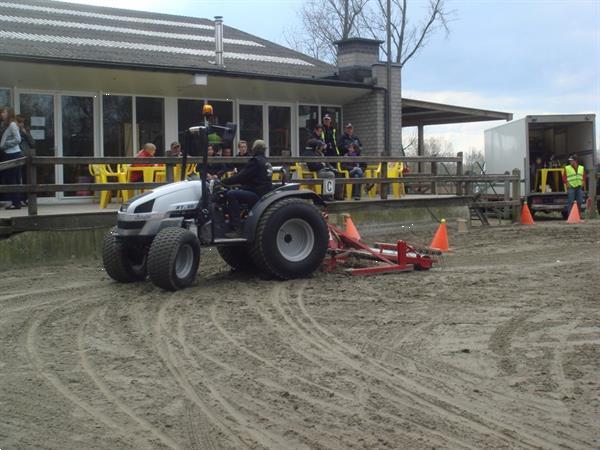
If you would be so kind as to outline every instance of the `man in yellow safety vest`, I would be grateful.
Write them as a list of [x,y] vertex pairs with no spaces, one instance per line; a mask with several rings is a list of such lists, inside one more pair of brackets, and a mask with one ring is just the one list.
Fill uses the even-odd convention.
[[580,213],[584,202],[583,199],[583,192],[585,188],[584,167],[578,163],[578,159],[574,154],[568,158],[569,164],[565,166],[563,177],[563,181],[567,187],[567,215],[569,214],[574,201],[577,201],[578,206]]

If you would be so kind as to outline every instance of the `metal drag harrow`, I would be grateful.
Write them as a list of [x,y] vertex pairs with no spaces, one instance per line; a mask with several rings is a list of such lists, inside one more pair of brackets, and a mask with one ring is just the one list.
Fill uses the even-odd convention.
[[329,236],[328,256],[324,259],[325,271],[329,272],[334,270],[340,264],[348,264],[353,259],[369,261],[374,265],[367,267],[351,267],[344,270],[351,275],[369,275],[401,271],[424,270],[430,269],[435,261],[439,261],[433,256],[441,256],[442,252],[432,249],[415,247],[402,240],[398,240],[396,244],[382,243],[375,243],[373,247],[368,246],[346,231],[343,231],[328,222]]

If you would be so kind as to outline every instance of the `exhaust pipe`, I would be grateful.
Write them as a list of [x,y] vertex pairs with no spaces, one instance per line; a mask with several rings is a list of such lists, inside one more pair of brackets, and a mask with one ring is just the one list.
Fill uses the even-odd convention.
[[222,16],[215,16],[215,43],[216,47],[215,49],[216,63],[217,67],[222,68],[224,67],[223,50],[223,20]]

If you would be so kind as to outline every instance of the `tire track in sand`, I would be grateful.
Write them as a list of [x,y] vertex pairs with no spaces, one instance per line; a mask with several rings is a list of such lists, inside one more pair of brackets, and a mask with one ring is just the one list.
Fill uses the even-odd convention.
[[[233,406],[233,403],[228,400],[219,392],[218,388],[208,381],[206,373],[197,365],[200,383],[207,389],[210,394],[211,398],[219,404],[229,416],[233,418],[257,443],[268,447],[283,448],[287,446],[290,442],[284,441],[277,436],[265,430],[258,429],[257,427],[253,426],[247,415]],[[168,325],[166,315],[169,306],[173,299],[169,301],[164,302],[159,310],[158,319],[162,336],[168,338]],[[166,344],[179,372],[189,379],[185,367],[185,362],[178,357],[173,345],[166,339]]]
[[38,347],[37,343],[39,336],[39,327],[53,312],[67,305],[80,301],[87,303],[99,300],[105,300],[91,295],[82,301],[78,298],[67,300],[62,304],[50,309],[43,314],[42,318],[33,319],[26,333],[26,350],[28,359],[37,374],[40,376],[60,394],[64,398],[88,414],[91,418],[109,428],[114,430],[127,441],[134,440],[138,449],[152,444],[146,441],[142,442],[136,436],[131,436],[131,433],[123,426],[111,418],[99,409],[82,399],[64,384],[57,375],[45,369],[45,365],[38,352]]
[[[280,330],[280,335],[288,341],[293,351],[297,346],[299,341],[309,342],[315,350],[314,356],[320,359],[319,367],[331,370],[341,367],[331,363],[336,359],[330,347],[314,339],[305,332],[300,322],[296,323],[289,314],[285,312],[280,301],[281,296],[287,297],[285,287],[277,286],[273,289],[271,296],[272,304],[285,322],[285,326],[277,325]],[[377,405],[365,403],[360,403],[362,407],[381,416],[397,422],[402,419],[427,433],[429,438],[438,441],[441,446],[447,445],[448,441],[452,442],[455,446],[468,448],[471,444],[450,436],[442,436],[431,428],[424,425],[419,420],[407,415],[400,416],[385,412]],[[368,399],[367,392],[374,392],[381,396],[381,400],[389,398],[389,392],[369,386],[363,378],[344,375],[340,377],[357,386],[351,399],[355,402],[359,399]],[[414,405],[396,397],[396,402],[410,409],[414,409]],[[298,339],[289,335],[290,328],[296,332]],[[372,420],[363,414],[360,418],[371,422]],[[414,433],[405,432],[407,436],[420,437]],[[352,369],[355,370],[354,364],[342,364]],[[277,322],[271,319],[272,324]]]
[[[419,334],[428,335],[426,330],[427,324],[433,324],[434,320],[429,322],[406,334],[404,338],[387,349],[387,354],[399,357],[406,364],[410,365],[411,376],[418,376],[420,380],[428,380],[434,383],[445,384],[447,379],[438,377],[437,373],[452,373],[452,377],[460,380],[475,387],[487,382],[487,378],[473,372],[439,360],[424,357],[420,354],[408,356],[404,353],[399,351],[398,347],[405,341]],[[558,409],[552,417],[563,420],[568,414],[561,402],[555,399],[546,399],[526,393],[513,394],[487,385],[485,390],[494,396],[508,403],[520,402],[527,410],[547,415],[548,411]],[[511,336],[506,334],[506,330],[502,330],[497,337],[495,344],[505,359],[509,353],[505,349],[510,346]],[[368,291],[382,300],[387,300],[388,297],[377,291],[367,287]],[[388,364],[389,359],[384,352],[381,363],[396,370],[399,367],[392,367]],[[385,347],[379,342],[370,342],[373,347]],[[509,334],[515,333],[517,328],[513,328]],[[546,348],[548,343],[538,344]],[[530,346],[539,345],[532,342]],[[503,342],[507,337],[509,341]],[[401,369],[406,371],[405,366]],[[569,426],[574,427],[570,422]]]
[[253,445],[234,433],[230,426],[225,423],[205,400],[202,399],[185,372],[168,341],[168,335],[165,335],[165,330],[163,325],[165,312],[168,305],[169,301],[164,301],[160,307],[154,322],[153,328],[154,332],[154,342],[156,350],[174,379],[181,388],[187,399],[193,402],[202,412],[205,417],[213,424],[220,429],[226,438],[235,443],[235,447],[251,448]]
[[96,386],[105,397],[109,401],[115,405],[123,412],[137,423],[143,429],[149,432],[164,444],[167,448],[178,449],[182,447],[166,434],[146,420],[140,417],[116,395],[111,390],[94,367],[87,354],[84,344],[84,338],[86,329],[95,318],[100,310],[106,310],[107,306],[103,307],[97,307],[92,310],[78,328],[77,335],[77,345],[80,362],[85,372],[92,380]]
[[[77,291],[82,288],[86,287],[90,288],[94,285],[98,286],[101,284],[94,282],[86,282],[84,283],[74,283],[59,287],[53,287],[50,293],[47,288],[45,289],[31,290],[26,292],[22,292],[0,296],[0,301],[19,301],[19,306],[11,308],[2,307],[2,317],[6,319],[9,314],[26,310],[40,307],[55,303],[58,301],[64,301],[64,296],[73,291]],[[39,296],[43,296],[45,300],[49,297],[53,299],[27,305],[20,304],[22,302],[31,299],[32,301],[39,300]]]
[[189,438],[191,446],[190,447],[191,450],[219,450],[219,448],[212,439],[210,431],[206,425],[206,419],[202,418],[203,419],[198,418],[195,409],[196,408],[195,404],[188,399],[184,399],[185,423],[185,428]]
[[[230,342],[239,350],[245,353],[252,358],[257,360],[267,367],[273,369],[289,379],[295,379],[310,387],[326,392],[331,398],[343,400],[344,404],[340,405],[320,399],[293,386],[285,386],[271,379],[260,378],[253,381],[271,390],[278,392],[288,392],[300,400],[312,405],[342,416],[347,416],[356,403],[356,393],[347,396],[340,391],[316,383],[303,377],[296,372],[283,371],[280,366],[261,356],[240,343],[216,320],[216,304],[213,304],[214,312],[211,307],[211,314],[213,323],[222,336]],[[231,372],[246,375],[244,371],[232,366],[224,361],[219,360],[194,347],[193,352],[202,354],[201,356]],[[380,410],[375,407],[370,408],[380,416],[392,420],[397,420],[397,417]],[[374,420],[369,417],[362,417],[363,420],[379,428],[385,428],[380,421]],[[406,435],[417,439],[422,437],[412,432],[406,432]],[[330,435],[335,443],[339,436]],[[281,334],[284,341],[285,334]],[[276,410],[276,417],[280,416]],[[323,364],[318,363],[319,368]],[[292,342],[291,347],[295,347]],[[321,433],[330,434],[325,432]]]
[[[565,443],[547,439],[546,431],[538,435],[541,431],[525,429],[521,424],[510,424],[520,433],[516,434],[506,429],[506,424],[486,415],[487,405],[477,405],[471,398],[469,404],[460,401],[459,397],[451,397],[421,384],[417,381],[404,375],[391,373],[387,368],[378,362],[362,355],[355,349],[342,342],[332,333],[318,323],[308,311],[303,300],[303,291],[307,282],[303,282],[297,293],[297,305],[312,327],[311,330],[304,321],[298,320],[298,324],[307,327],[307,337],[321,343],[323,350],[328,352],[333,357],[367,376],[385,383],[386,387],[393,390],[392,394],[400,401],[406,402],[406,397],[412,402],[412,406],[418,405],[425,414],[433,411],[437,412],[440,416],[485,435],[492,435],[499,439],[510,442],[516,442],[534,447],[543,447],[563,445]],[[479,411],[472,411],[474,403]],[[293,317],[288,315],[288,321],[293,321]]]

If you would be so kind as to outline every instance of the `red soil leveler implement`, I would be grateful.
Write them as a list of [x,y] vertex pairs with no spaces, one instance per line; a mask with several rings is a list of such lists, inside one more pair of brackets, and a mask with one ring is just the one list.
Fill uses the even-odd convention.
[[372,265],[365,267],[351,267],[344,270],[351,275],[369,275],[401,271],[424,270],[430,269],[437,260],[433,256],[441,256],[441,252],[434,249],[415,247],[402,240],[398,240],[396,244],[376,243],[371,247],[361,242],[359,234],[349,216],[345,215],[345,232],[329,222],[328,225],[330,236],[327,256],[324,261],[325,271],[332,271],[340,264],[348,265],[354,259],[369,261]]

